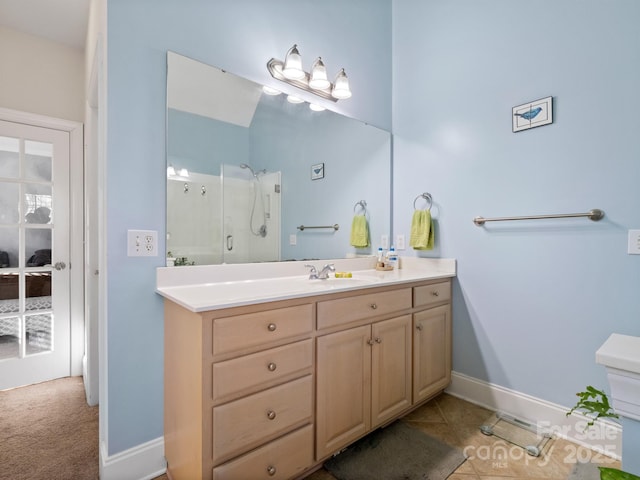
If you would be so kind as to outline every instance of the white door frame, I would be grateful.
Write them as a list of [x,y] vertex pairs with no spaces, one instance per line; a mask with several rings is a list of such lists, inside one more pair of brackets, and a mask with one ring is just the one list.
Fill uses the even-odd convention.
[[83,123],[71,121],[3,108],[0,108],[0,119],[7,121],[68,132],[69,136],[70,168],[70,210],[69,214],[70,228],[70,308],[71,332],[70,371],[72,376],[82,375],[82,358],[84,354],[84,289],[83,221],[84,200],[83,181]]

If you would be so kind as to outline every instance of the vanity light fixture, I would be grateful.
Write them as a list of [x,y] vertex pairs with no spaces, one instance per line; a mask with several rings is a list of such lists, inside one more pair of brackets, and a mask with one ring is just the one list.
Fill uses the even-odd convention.
[[336,102],[340,99],[345,99],[350,98],[352,94],[349,85],[349,81],[344,69],[340,70],[333,83],[328,80],[326,68],[320,56],[312,63],[311,73],[305,72],[302,68],[302,62],[301,57],[296,44],[287,52],[284,62],[273,58],[268,61],[267,67],[272,77],[306,91],[331,101]]
[[312,111],[320,112],[326,110],[326,108],[322,106],[315,104],[311,103],[310,102],[309,107]]

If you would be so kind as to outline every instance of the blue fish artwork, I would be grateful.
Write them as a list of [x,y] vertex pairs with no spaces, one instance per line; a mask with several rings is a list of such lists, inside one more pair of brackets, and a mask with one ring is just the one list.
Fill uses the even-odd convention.
[[316,175],[320,173],[322,170],[322,168],[316,168],[313,170]]
[[524,113],[516,113],[513,115],[519,116],[524,119],[530,121],[536,117],[542,110],[542,107],[536,107],[538,108],[528,110]]

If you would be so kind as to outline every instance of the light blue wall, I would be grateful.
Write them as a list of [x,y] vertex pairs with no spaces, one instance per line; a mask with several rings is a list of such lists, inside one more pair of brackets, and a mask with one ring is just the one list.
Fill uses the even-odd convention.
[[165,210],[165,115],[166,50],[172,50],[264,84],[274,83],[264,66],[270,57],[282,58],[292,43],[298,43],[306,63],[321,54],[332,76],[341,67],[346,68],[354,94],[352,99],[338,103],[336,107],[340,112],[390,130],[391,112],[391,0],[329,0],[321,3],[309,0],[239,0],[232,2],[217,0],[108,0],[107,205],[107,233],[108,451],[111,455],[161,436],[163,431],[163,312],[161,298],[155,294],[155,267],[162,266],[163,258],[130,258],[126,256],[126,229],[151,229],[160,232],[159,252],[164,252]]
[[[612,332],[640,335],[640,256],[627,256],[627,229],[640,228],[640,149],[637,113],[640,109],[640,3],[635,0],[536,0],[393,0],[393,76],[394,174],[394,232],[409,232],[413,198],[423,190],[433,194],[437,221],[436,250],[429,255],[457,258],[459,274],[454,288],[453,370],[562,405],[573,405],[576,393],[589,384],[608,388],[603,367],[595,365],[595,352]],[[547,96],[554,96],[554,124],[512,134],[511,107]],[[585,219],[489,224],[483,229],[472,224],[473,217],[581,212],[601,207],[607,216],[597,223]]]
[[167,150],[168,160],[176,169],[185,168],[192,172],[219,176],[221,172],[220,167],[223,163],[251,163],[250,152],[249,130],[244,127],[202,116],[173,109],[169,109],[167,119],[167,127],[168,133]]

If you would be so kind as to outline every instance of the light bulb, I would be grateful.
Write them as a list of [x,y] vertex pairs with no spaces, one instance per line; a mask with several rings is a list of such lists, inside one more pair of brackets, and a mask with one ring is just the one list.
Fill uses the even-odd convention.
[[305,101],[297,97],[292,95],[288,95],[287,97],[287,101],[290,103],[295,104],[303,103]]
[[352,95],[351,91],[349,87],[349,81],[343,68],[338,74],[334,82],[334,86],[332,92],[331,91],[332,96],[338,99],[346,99],[351,97]]
[[331,85],[327,77],[326,67],[319,56],[314,62],[312,66],[309,82],[309,87],[313,89],[320,90],[326,89]]
[[273,96],[278,95],[281,93],[280,91],[276,89],[265,85],[265,86],[262,87],[263,92],[268,95],[272,95]]
[[305,73],[302,68],[302,61],[296,44],[287,52],[283,68],[282,73],[286,78],[291,79],[297,80],[301,79],[305,77]]
[[313,111],[320,112],[326,110],[326,108],[316,104],[311,103],[310,105],[309,103],[309,108]]

